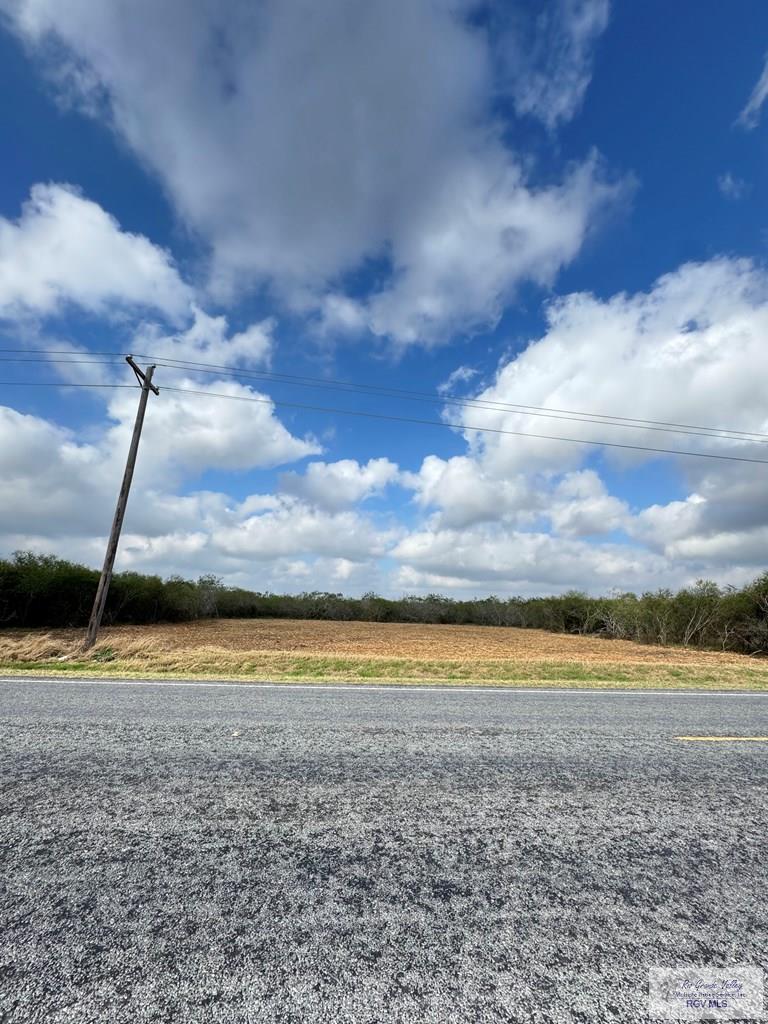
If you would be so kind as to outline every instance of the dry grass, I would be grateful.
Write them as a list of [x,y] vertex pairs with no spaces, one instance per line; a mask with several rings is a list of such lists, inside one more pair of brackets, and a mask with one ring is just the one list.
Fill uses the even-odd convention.
[[81,652],[83,631],[0,631],[0,667],[4,670],[131,676],[256,678],[282,680],[467,683],[544,685],[733,688],[768,689],[768,662],[733,654],[662,647],[509,628],[283,620],[212,620],[192,623],[146,627],[121,626],[103,630],[98,646],[85,657]]
[[[588,636],[573,636],[537,630],[475,626],[432,625],[271,619],[217,620],[150,626],[121,626],[104,629],[100,636],[99,648],[108,646],[121,656],[183,652],[193,658],[205,649],[216,649],[227,655],[250,653],[337,655],[355,655],[367,657],[536,661],[576,660],[591,664],[620,662],[624,664],[735,665],[754,664],[754,660],[737,654],[702,651],[691,648],[654,646]],[[83,630],[0,630],[0,658],[38,659],[77,652],[84,636]]]

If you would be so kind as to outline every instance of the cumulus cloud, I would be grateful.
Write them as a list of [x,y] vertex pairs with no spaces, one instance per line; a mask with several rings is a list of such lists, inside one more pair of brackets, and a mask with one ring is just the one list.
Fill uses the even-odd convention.
[[134,348],[152,358],[178,362],[207,363],[217,367],[256,367],[269,365],[274,345],[273,333],[276,325],[272,317],[250,325],[242,331],[231,333],[227,318],[223,315],[211,316],[194,304],[191,308],[192,322],[187,329],[170,335],[156,324],[142,324],[134,334],[133,339]]
[[598,160],[590,159],[573,171],[561,185],[537,189],[529,186],[519,168],[501,148],[486,151],[482,159],[461,164],[433,193],[432,201],[402,230],[392,248],[394,271],[392,283],[368,300],[366,313],[372,333],[393,338],[400,345],[444,342],[452,332],[467,331],[496,322],[518,283],[527,279],[544,286],[551,285],[560,269],[575,258],[592,223],[606,208],[627,194],[627,183],[611,184],[601,180]]
[[72,302],[86,311],[103,314],[128,307],[152,309],[174,320],[188,312],[192,291],[181,279],[170,255],[144,237],[123,231],[113,217],[72,187],[52,184],[34,186],[17,222],[0,217],[0,319],[31,315],[52,315]]
[[[45,419],[0,406],[0,535],[12,534],[21,527],[31,536],[49,535],[55,548],[58,539],[102,537],[109,528],[136,408],[135,393],[129,392],[108,407],[112,425],[95,441],[81,441],[74,432]],[[251,426],[212,414],[216,410],[181,397],[178,402],[164,393],[161,401],[153,399],[147,415],[127,521],[134,534],[163,535],[193,535],[230,521],[238,504],[222,494],[203,491],[185,495],[172,491],[184,476],[227,465],[242,469],[290,461],[317,450],[313,445],[290,436],[280,424],[273,422],[268,404]]]
[[[547,310],[548,332],[501,366],[493,383],[474,397],[495,404],[495,408],[466,408],[450,416],[467,424],[465,435],[487,471],[499,477],[531,468],[562,472],[575,468],[589,455],[593,440],[739,455],[755,451],[735,441],[580,422],[573,414],[569,422],[503,407],[524,399],[529,407],[618,416],[634,415],[647,420],[668,421],[672,410],[677,421],[746,431],[767,430],[768,420],[759,382],[768,365],[768,351],[763,341],[768,324],[768,274],[748,261],[722,258],[699,264],[687,264],[659,279],[649,293],[619,294],[605,301],[581,292],[551,302]],[[472,431],[470,424],[493,429],[568,436],[583,439],[584,446]],[[652,455],[607,453],[606,457],[623,466]],[[687,473],[696,472],[693,460],[681,463]]]
[[79,443],[71,432],[38,417],[21,413],[6,407],[0,407],[0,534],[10,534],[22,527],[30,534],[50,531],[81,535],[104,531],[104,516],[109,488],[116,495],[116,474],[108,471],[106,461],[97,446]]
[[500,477],[487,474],[480,460],[462,455],[446,459],[430,454],[425,458],[419,472],[402,474],[402,483],[413,490],[416,504],[424,510],[438,509],[435,526],[459,529],[482,522],[502,519],[520,522],[531,518],[542,505],[534,483],[523,475]]
[[749,577],[764,569],[766,525],[765,507],[768,500],[768,477],[758,466],[756,473],[745,472],[742,467],[725,465],[702,470],[695,483],[695,489],[684,499],[653,505],[641,510],[628,526],[628,530],[634,538],[671,561],[687,565],[695,575],[720,575],[729,572]]
[[[202,384],[177,375],[168,389],[164,380],[160,397],[150,396],[127,521],[130,528],[153,535],[207,531],[226,521],[231,501],[224,496],[201,491],[189,496],[176,492],[208,470],[241,471],[284,465],[321,452],[319,444],[311,437],[295,437],[276,417],[271,399],[249,387],[230,380]],[[105,428],[95,440],[93,427],[87,431],[89,439],[44,418],[0,406],[0,536],[10,537],[20,526],[32,540],[47,535],[54,550],[62,538],[100,538],[109,527],[136,412],[136,391],[127,389],[108,393]],[[193,388],[197,394],[176,393],[172,387]]]
[[[390,527],[383,529],[357,511],[325,509],[290,495],[252,495],[240,501],[222,493],[202,491],[180,494],[175,491],[182,479],[207,467],[253,467],[298,458],[313,448],[292,437],[272,420],[269,405],[244,438],[241,423],[233,423],[206,407],[176,405],[167,393],[149,410],[118,559],[118,567],[165,574],[215,572],[248,586],[288,585],[291,579],[298,586],[350,585],[368,589],[379,573],[373,564],[398,537]],[[80,443],[73,433],[39,417],[0,407],[0,550],[32,549],[100,565],[124,461],[130,419],[135,411],[135,399],[109,406],[111,415],[121,420],[95,443]]]
[[[197,475],[210,468],[227,471],[279,466],[321,452],[321,447],[313,438],[295,438],[274,415],[274,405],[269,397],[231,379],[202,383],[183,377],[173,382],[183,391],[195,390],[197,394],[183,394],[164,387],[158,400],[154,400],[143,430],[142,457],[136,473],[143,479],[161,481],[171,475],[177,482],[190,474]],[[135,411],[135,394],[130,391],[120,391],[109,403],[109,416],[119,423],[107,433],[107,443],[119,450],[126,449]]]
[[[450,420],[496,429],[584,438],[582,445],[464,429],[469,454],[446,459],[429,455],[418,471],[401,477],[429,518],[399,544],[392,555],[402,564],[398,580],[411,586],[479,586],[483,581],[523,590],[556,583],[559,578],[594,591],[611,586],[654,586],[731,572],[731,581],[746,580],[763,569],[768,476],[761,467],[680,457],[675,462],[683,498],[637,510],[611,493],[595,468],[584,464],[595,457],[599,440],[768,459],[768,446],[738,440],[580,422],[576,413],[599,413],[768,433],[768,418],[760,384],[768,369],[768,273],[748,261],[716,259],[704,264],[688,264],[659,279],[648,293],[620,294],[604,301],[586,293],[567,296],[549,305],[547,333],[500,367],[494,382],[473,397],[495,404],[495,408],[450,408]],[[627,470],[658,455],[605,450],[601,456],[617,470]],[[523,397],[528,405],[562,411],[571,421],[537,416],[508,407]],[[623,533],[625,543],[605,545],[597,537]]]
[[748,131],[756,128],[759,122],[763,105],[768,97],[768,56],[766,56],[765,64],[748,100],[738,117],[737,123]]
[[346,459],[331,463],[311,462],[303,474],[293,472],[282,474],[279,481],[279,487],[283,492],[302,498],[319,507],[333,510],[351,506],[372,496],[381,494],[388,484],[396,480],[399,473],[398,466],[386,458],[370,459],[366,464],[360,464],[356,460]]
[[577,587],[604,593],[614,587],[659,587],[669,579],[669,568],[665,558],[649,555],[646,549],[616,544],[592,544],[581,540],[556,537],[546,533],[518,531],[498,524],[484,524],[465,529],[445,529],[414,532],[398,544],[391,554],[404,564],[399,579],[404,586],[419,588],[432,585],[525,592],[543,585],[552,593]]
[[[768,478],[761,468],[680,458],[674,462],[681,493],[674,500],[637,509],[611,492],[599,471],[598,454],[617,473],[657,456],[601,448],[602,441],[767,458],[765,446],[723,437],[622,427],[610,414],[768,433],[762,383],[768,370],[768,272],[747,260],[721,258],[683,266],[661,278],[646,292],[601,298],[582,292],[549,302],[544,333],[501,364],[489,386],[474,385],[481,407],[450,408],[449,419],[460,424],[467,451],[449,458],[429,454],[409,473],[388,459],[318,461],[280,476],[277,493],[242,499],[205,491],[182,494],[207,470],[239,472],[286,465],[322,452],[315,438],[294,436],[278,419],[269,396],[243,383],[163,367],[160,399],[152,398],[122,550],[123,566],[220,571],[237,580],[256,563],[263,578],[303,585],[359,586],[376,577],[375,562],[387,558],[397,567],[390,588],[607,589],[675,584],[702,575],[749,577],[764,567]],[[497,140],[487,141],[460,164],[449,159],[436,186],[389,246],[394,275],[377,293],[359,300],[332,293],[322,299],[326,317],[343,329],[369,328],[404,343],[439,339],[448,326],[493,319],[513,283],[526,274],[545,284],[578,249],[594,210],[615,195],[593,166],[576,168],[563,184],[535,190]],[[18,221],[0,220],[0,310],[5,317],[52,316],[70,304],[103,316],[115,308],[149,309],[183,326],[142,324],[133,335],[135,348],[164,361],[193,360],[255,368],[270,365],[275,324],[270,318],[234,332],[224,316],[211,316],[198,306],[167,254],[143,237],[128,234],[101,208],[67,187],[36,186]],[[0,407],[0,541],[5,548],[29,545],[99,562],[135,410],[135,392],[111,395],[103,437],[84,439],[52,422]],[[411,490],[416,524],[411,530],[379,525],[374,514],[356,507],[396,483]],[[475,371],[461,365],[448,379],[444,390],[475,381]],[[526,436],[534,433],[581,438],[583,445]],[[580,413],[603,415],[587,424]]]
[[[271,318],[250,325],[242,331],[232,333],[225,315],[211,316],[193,304],[190,309],[191,323],[188,328],[169,335],[167,328],[154,322],[143,321],[131,334],[128,346],[140,362],[157,364],[154,382],[161,387],[178,386],[200,389],[200,380],[192,380],[190,375],[197,374],[209,391],[219,390],[216,379],[224,368],[260,369],[269,366],[273,350],[275,321]],[[107,364],[60,360],[59,354],[88,357],[88,349],[56,335],[44,337],[36,333],[30,338],[39,349],[42,340],[52,350],[50,369],[66,382],[73,383],[125,384],[127,371],[123,363]],[[240,415],[246,427],[253,419],[247,406],[240,406]],[[211,364],[204,369],[176,364]]]
[[[211,285],[221,297],[243,283],[268,282],[294,309],[317,314],[326,332],[370,330],[402,344],[443,341],[451,332],[492,321],[520,281],[548,284],[579,251],[591,220],[623,190],[607,185],[594,158],[563,174],[561,182],[539,187],[521,170],[527,161],[509,147],[493,117],[493,103],[498,91],[511,90],[517,108],[554,126],[574,114],[587,87],[592,48],[608,17],[606,0],[561,0],[530,26],[530,40],[500,68],[489,37],[470,16],[476,8],[470,0],[369,0],[331,0],[321,6],[302,0],[217,5],[211,0],[173,0],[159,5],[148,0],[109,0],[96,6],[84,0],[0,0],[17,32],[52,65],[67,94],[79,96],[89,112],[106,118],[146,165],[160,177],[182,218],[212,245]],[[367,296],[351,298],[343,290],[344,275],[373,261],[386,268]]]
[[591,469],[567,474],[556,486],[547,507],[547,513],[554,531],[561,536],[578,537],[610,533],[624,528],[629,522],[629,510],[625,502],[609,494],[605,485],[596,472]]
[[371,520],[353,511],[330,512],[307,504],[289,496],[277,497],[251,515],[246,514],[235,524],[217,531],[214,541],[216,547],[227,554],[245,558],[268,561],[274,558],[309,552],[318,555],[355,561],[382,556],[394,537],[393,532],[378,530]]
[[455,456],[447,460],[431,455],[425,458],[418,473],[404,473],[401,477],[403,484],[413,490],[416,504],[426,510],[436,510],[429,523],[431,529],[462,529],[489,522],[499,522],[520,527],[547,520],[552,530],[561,536],[585,536],[605,534],[622,529],[629,521],[629,511],[625,503],[609,494],[603,482],[594,470],[584,470],[567,473],[563,476],[553,473],[539,474],[531,472],[499,477],[488,471],[481,459],[464,456]]
[[[239,470],[283,464],[319,452],[315,440],[292,436],[276,419],[268,398],[238,382],[212,381],[201,386],[178,374],[172,386],[193,386],[207,393],[188,397],[169,390],[152,399],[123,546],[122,564],[159,571],[214,571],[248,585],[369,589],[366,579],[390,591],[444,588],[536,593],[575,586],[592,591],[677,585],[705,576],[739,583],[764,569],[768,476],[762,467],[679,457],[674,463],[680,494],[670,501],[637,507],[611,491],[601,470],[608,463],[615,479],[655,456],[651,453],[604,453],[598,462],[599,439],[768,458],[766,445],[709,436],[670,435],[577,421],[576,411],[624,415],[768,433],[762,382],[768,370],[768,273],[748,261],[716,259],[704,264],[688,264],[659,279],[648,292],[601,299],[589,294],[572,294],[550,304],[546,332],[500,366],[493,381],[474,397],[496,403],[494,408],[451,409],[451,419],[464,423],[465,453],[449,457],[428,454],[414,471],[404,472],[390,459],[314,461],[302,472],[282,473],[277,494],[254,494],[242,500],[211,492],[178,493],[207,468]],[[46,420],[3,409],[0,418],[0,542],[4,548],[31,546],[99,561],[135,408],[135,394],[126,391],[109,400],[110,427],[99,441],[86,441]],[[382,524],[359,504],[395,483],[411,491],[414,525],[407,528],[387,513]],[[585,437],[584,446],[475,430],[479,426]],[[530,405],[573,411],[565,424],[510,407],[523,396]],[[265,398],[258,403],[217,400],[209,392],[224,390],[239,398]],[[221,324],[212,331],[226,345],[229,331]],[[381,565],[394,565],[394,575],[387,581]]]
[[261,274],[299,275],[301,279],[330,277],[382,242],[388,206],[398,205],[402,190],[426,189],[432,172],[454,147],[453,132],[462,131],[479,111],[490,73],[481,37],[468,31],[456,13],[461,4],[385,2],[379,0],[362,6],[339,0],[318,7],[308,3],[228,4],[225,12],[209,0],[174,0],[161,6],[147,0],[131,3],[112,0],[95,8],[83,0],[25,0],[9,5],[14,26],[30,42],[58,39],[79,64],[87,66],[104,93],[115,128],[164,179],[182,214],[214,242],[220,271],[241,268]]

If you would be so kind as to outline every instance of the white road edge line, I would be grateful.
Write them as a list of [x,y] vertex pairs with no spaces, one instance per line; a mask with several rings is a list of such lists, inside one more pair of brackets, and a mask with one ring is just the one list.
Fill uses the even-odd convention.
[[768,697],[768,691],[700,691],[641,689],[628,690],[618,689],[592,689],[527,687],[491,687],[408,685],[297,683],[287,682],[211,681],[207,680],[125,679],[66,677],[33,677],[20,675],[0,677],[0,683],[51,683],[67,685],[86,685],[156,687],[205,687],[210,688],[306,690],[401,692],[414,693],[470,693],[486,695],[551,694],[570,696],[648,696],[709,698],[716,697]]

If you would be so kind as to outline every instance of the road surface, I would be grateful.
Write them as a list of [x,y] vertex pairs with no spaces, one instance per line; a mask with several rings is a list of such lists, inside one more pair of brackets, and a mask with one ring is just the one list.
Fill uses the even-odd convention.
[[477,1022],[634,1022],[645,1020],[649,965],[764,965],[768,924],[765,854],[768,831],[768,742],[675,740],[675,736],[768,736],[768,695],[414,689],[11,680],[0,680],[0,843],[3,865],[0,1022],[252,1022],[260,1024],[467,1024]]

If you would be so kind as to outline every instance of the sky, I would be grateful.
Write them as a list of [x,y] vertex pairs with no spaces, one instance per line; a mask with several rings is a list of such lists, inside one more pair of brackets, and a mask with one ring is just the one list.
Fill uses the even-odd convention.
[[701,0],[695,5],[642,0],[325,0],[0,0],[0,556],[27,549],[100,567],[134,420],[139,390],[124,355],[157,366],[116,568],[163,575],[215,574],[229,584],[260,590],[470,596],[654,590],[686,586],[701,578],[738,586],[768,569],[768,6],[761,0]]

